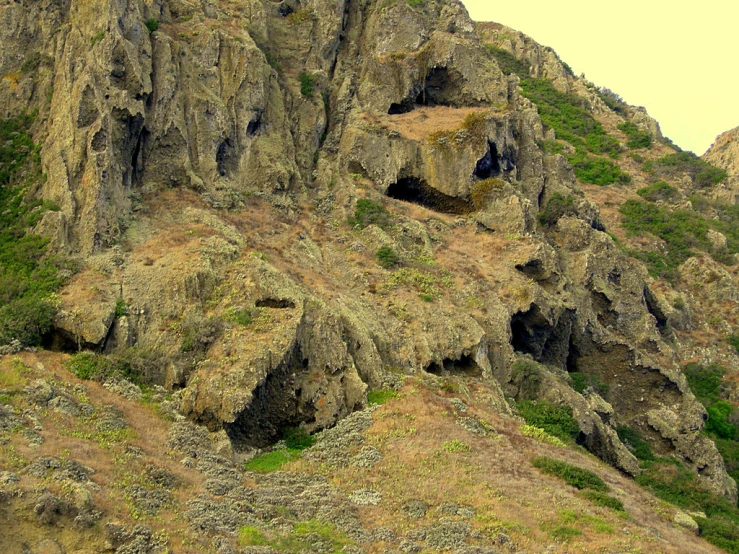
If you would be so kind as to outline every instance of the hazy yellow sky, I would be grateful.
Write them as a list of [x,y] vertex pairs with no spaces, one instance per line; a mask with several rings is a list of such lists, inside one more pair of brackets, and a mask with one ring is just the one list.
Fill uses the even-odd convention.
[[691,150],[700,155],[710,146],[717,135],[739,125],[739,0],[705,0],[698,2],[675,0],[618,0],[600,3],[589,0],[510,0],[503,2],[487,0],[462,0],[474,20],[499,22],[527,34],[543,45],[551,46],[578,74],[582,73],[598,86],[605,86],[622,96],[629,104],[645,106],[650,114],[660,122],[663,133],[685,150]]

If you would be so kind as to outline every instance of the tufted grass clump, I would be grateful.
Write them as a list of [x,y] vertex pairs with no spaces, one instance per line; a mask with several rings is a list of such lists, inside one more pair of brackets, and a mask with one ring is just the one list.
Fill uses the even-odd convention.
[[238,539],[240,546],[246,547],[253,546],[264,546],[268,545],[268,541],[263,532],[255,526],[243,526],[238,531]]
[[368,391],[367,396],[367,403],[370,405],[380,405],[384,404],[390,400],[399,397],[399,395],[395,390],[391,389],[377,389]]
[[505,186],[505,181],[499,178],[490,178],[474,182],[470,189],[470,198],[476,210],[480,210],[484,208],[494,192],[502,190]]
[[556,447],[566,447],[566,443],[558,438],[551,435],[542,429],[531,425],[526,424],[521,426],[520,431],[524,436],[531,437]]
[[580,490],[587,489],[603,492],[608,492],[609,488],[600,477],[590,471],[568,463],[543,456],[535,458],[531,461],[532,465],[544,473],[560,478],[568,484]]
[[247,461],[244,465],[244,470],[260,473],[267,473],[279,470],[286,464],[299,458],[301,450],[295,449],[278,449],[257,456]]
[[442,447],[446,452],[453,453],[466,453],[471,451],[471,447],[466,443],[457,439],[453,439],[453,440],[442,443]]

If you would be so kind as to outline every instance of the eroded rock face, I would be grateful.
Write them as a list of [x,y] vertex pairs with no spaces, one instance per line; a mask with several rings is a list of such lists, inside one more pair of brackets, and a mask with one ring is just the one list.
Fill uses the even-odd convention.
[[703,156],[704,160],[714,165],[727,171],[729,177],[726,183],[726,191],[722,194],[720,190],[718,194],[721,199],[736,205],[739,189],[739,126],[718,136],[715,141]]
[[[475,28],[459,1],[427,0],[421,10],[406,3],[308,1],[289,14],[272,2],[251,1],[236,9],[209,3],[90,0],[50,4],[45,12],[17,3],[4,7],[2,70],[12,71],[35,51],[46,53],[38,67],[0,85],[0,96],[13,111],[37,108],[47,120],[36,130],[47,180],[38,194],[59,204],[61,212],[38,225],[56,249],[87,254],[87,265],[62,295],[57,330],[70,343],[116,352],[133,346],[158,352],[166,359],[159,381],[183,389],[179,409],[191,419],[227,436],[235,448],[270,445],[290,426],[325,429],[365,404],[366,390],[420,371],[495,380],[514,398],[539,398],[571,406],[583,432],[579,440],[603,459],[634,475],[639,465],[614,432],[619,424],[635,425],[665,453],[687,460],[715,492],[736,500],[736,488],[711,442],[699,436],[704,414],[678,369],[666,324],[672,313],[649,287],[642,267],[622,256],[604,231],[597,207],[585,199],[564,156],[543,153],[544,131],[535,106],[519,94],[517,77],[504,77],[484,43],[501,39],[500,27]],[[535,77],[551,78],[562,91],[586,86],[568,73],[555,54],[517,33],[505,47],[527,57]],[[393,223],[348,231],[341,228],[363,195],[391,207]],[[383,245],[403,254],[407,271],[378,275],[358,254],[368,250],[371,257]],[[536,217],[555,194],[572,197],[572,211],[543,229]],[[572,389],[568,372],[596,374],[609,391],[583,396]],[[538,377],[523,381],[510,364],[527,356],[538,368]],[[145,21],[158,20],[159,28],[151,33]],[[36,89],[54,86],[50,99]],[[14,34],[20,28],[33,39],[23,40]],[[501,412],[511,412],[500,393]]]

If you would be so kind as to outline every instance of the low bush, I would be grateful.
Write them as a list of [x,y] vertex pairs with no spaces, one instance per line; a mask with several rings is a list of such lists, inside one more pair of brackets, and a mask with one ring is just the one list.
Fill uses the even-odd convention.
[[628,426],[623,425],[616,428],[617,433],[619,438],[622,442],[634,455],[638,460],[654,460],[655,458],[651,448],[638,431]]
[[505,181],[499,178],[491,178],[475,182],[470,188],[470,198],[475,208],[479,210],[484,208],[494,192],[502,190],[505,186]]
[[572,380],[573,387],[577,392],[582,393],[591,388],[597,393],[602,396],[605,396],[608,392],[609,388],[607,384],[602,381],[599,375],[595,374],[590,374],[579,372],[573,372],[569,374]]
[[618,512],[625,512],[625,509],[621,501],[607,494],[593,490],[584,490],[581,494],[582,497],[588,500],[595,505],[611,509]]
[[40,344],[43,336],[51,329],[53,318],[56,312],[56,301],[53,293],[61,286],[60,269],[71,270],[61,258],[49,257],[47,253],[48,239],[32,234],[28,230],[40,221],[46,211],[58,209],[54,204],[30,198],[26,191],[41,178],[39,152],[28,131],[36,116],[24,114],[14,118],[0,120],[0,344],[5,344],[18,339],[24,346],[36,346]]
[[542,122],[549,128],[554,129],[558,139],[565,140],[582,151],[586,150],[598,154],[607,154],[614,157],[618,156],[620,152],[620,146],[618,141],[607,133],[597,120],[588,112],[583,99],[573,94],[569,94],[558,91],[551,82],[545,79],[526,78],[521,80],[521,85],[524,95],[537,105]]
[[303,96],[309,98],[314,98],[314,92],[316,79],[315,76],[305,72],[302,72],[299,77],[300,85],[300,91]]
[[725,170],[716,167],[703,160],[691,152],[686,152],[682,151],[667,155],[657,159],[653,169],[662,175],[669,176],[675,176],[683,173],[687,173],[695,185],[700,188],[706,188],[717,184],[725,180],[728,176]]
[[544,209],[540,212],[538,217],[539,221],[542,225],[550,227],[556,224],[561,217],[568,216],[573,216],[577,214],[574,201],[574,197],[570,195],[565,196],[559,193],[554,193],[548,201]]
[[504,74],[507,75],[515,74],[522,78],[529,76],[529,65],[525,62],[518,59],[511,53],[503,49],[498,48],[492,44],[486,44],[487,49],[495,59],[499,67]]
[[376,254],[376,258],[379,264],[384,268],[389,269],[395,266],[399,263],[400,259],[396,253],[388,246],[382,246],[377,250]]
[[583,153],[578,153],[568,159],[572,165],[576,176],[581,182],[604,186],[612,184],[617,182],[622,183],[628,183],[632,180],[629,175],[621,170],[619,166],[609,159],[587,155]]
[[649,148],[651,147],[652,141],[650,134],[639,129],[633,122],[628,121],[618,125],[618,129],[622,131],[627,137],[627,145],[629,149]]
[[557,406],[544,401],[529,401],[525,400],[516,403],[516,407],[520,415],[525,419],[528,424],[542,429],[549,434],[565,441],[571,441],[577,436],[580,431],[579,425],[572,415],[572,409],[567,406]]
[[578,489],[589,489],[602,492],[608,492],[609,489],[602,479],[593,472],[565,462],[542,456],[535,458],[531,461],[532,465],[544,473],[557,477],[563,480],[568,484]]
[[392,224],[391,215],[389,211],[382,205],[367,199],[359,199],[356,204],[354,216],[348,219],[348,223],[353,227],[364,228],[373,224],[385,229],[389,228]]
[[145,23],[145,25],[151,34],[157,31],[159,27],[159,22],[155,19],[148,19]]
[[673,200],[679,195],[678,190],[664,181],[657,181],[651,185],[637,190],[638,195],[648,201],[654,202],[664,200]]

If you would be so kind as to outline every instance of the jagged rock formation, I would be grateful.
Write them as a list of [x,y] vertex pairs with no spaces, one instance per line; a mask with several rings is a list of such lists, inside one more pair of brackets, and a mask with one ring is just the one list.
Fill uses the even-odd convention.
[[[739,187],[739,126],[718,136],[715,141],[703,156],[703,159],[727,171],[729,178],[727,184],[732,192],[736,192]],[[738,201],[735,196],[731,199],[734,204]]]
[[[678,368],[679,355],[666,341],[667,312],[641,266],[625,256],[605,232],[598,207],[584,196],[564,155],[542,151],[546,135],[535,105],[520,93],[517,76],[505,76],[484,44],[491,41],[527,59],[535,75],[550,78],[560,90],[587,94],[594,112],[609,110],[596,93],[567,72],[554,53],[498,26],[477,27],[456,0],[429,0],[414,7],[406,2],[187,2],[183,0],[34,2],[26,0],[3,5],[1,74],[0,101],[10,112],[40,110],[35,130],[47,179],[36,193],[62,208],[45,216],[38,228],[58,251],[82,257],[86,264],[63,291],[54,340],[56,348],[94,348],[113,353],[133,346],[156,351],[165,361],[157,378],[170,388],[183,388],[181,412],[213,431],[225,430],[237,451],[271,444],[287,426],[302,425],[310,431],[328,427],[364,404],[366,389],[392,380],[394,373],[479,374],[494,386],[518,399],[541,398],[571,406],[583,432],[578,440],[607,462],[634,476],[640,472],[636,458],[620,441],[614,428],[625,423],[642,430],[657,452],[683,459],[715,493],[736,501],[737,490],[712,442],[700,434],[705,415]],[[390,223],[351,224],[360,198],[389,209]],[[607,393],[576,394],[568,373],[592,373],[609,386]],[[536,218],[555,196],[572,197],[572,209],[548,227]],[[392,273],[377,267],[372,258],[381,245],[400,253],[405,267]],[[644,111],[629,108],[630,121],[659,139],[659,127]],[[517,373],[515,361],[527,360],[529,371]]]

